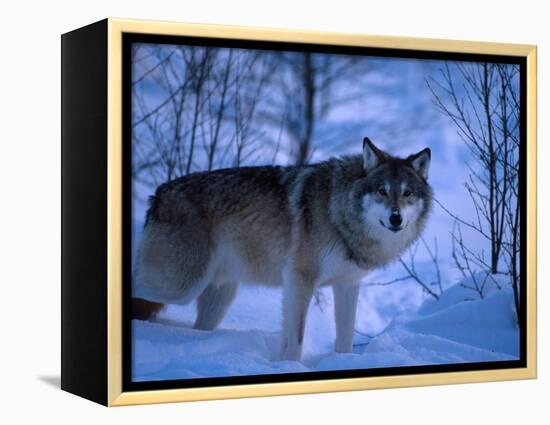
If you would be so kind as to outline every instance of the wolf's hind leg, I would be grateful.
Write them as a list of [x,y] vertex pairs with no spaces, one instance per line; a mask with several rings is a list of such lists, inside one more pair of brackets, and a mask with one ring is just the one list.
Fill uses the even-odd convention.
[[237,292],[238,286],[238,282],[229,282],[221,285],[209,285],[197,299],[197,317],[194,325],[194,329],[205,330],[213,330],[220,324],[223,319]]
[[348,353],[352,351],[355,326],[356,313],[359,288],[359,284],[347,284],[346,283],[333,285],[336,332],[335,352]]

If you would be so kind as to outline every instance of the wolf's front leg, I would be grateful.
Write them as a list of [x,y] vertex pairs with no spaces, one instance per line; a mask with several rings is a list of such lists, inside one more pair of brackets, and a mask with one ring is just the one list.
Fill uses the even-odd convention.
[[355,326],[356,313],[359,290],[359,284],[347,284],[343,283],[333,285],[336,332],[335,352],[348,353],[352,351]]
[[283,322],[282,345],[282,359],[299,361],[301,357],[307,313],[314,289],[313,279],[310,279],[306,273],[293,272],[285,279],[283,291]]

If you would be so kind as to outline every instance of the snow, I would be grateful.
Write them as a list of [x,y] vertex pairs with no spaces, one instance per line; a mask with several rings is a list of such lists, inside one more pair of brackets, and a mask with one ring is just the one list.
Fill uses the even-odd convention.
[[258,374],[268,374],[290,372],[303,372],[308,370],[304,366],[296,362],[273,361],[273,355],[278,339],[275,333],[257,330],[245,331],[221,329],[209,332],[195,330],[174,325],[135,321],[133,329],[135,341],[134,354],[134,376],[138,380],[180,379]]
[[[410,317],[406,320],[406,328],[417,333],[430,334],[487,350],[519,357],[519,341],[516,323],[515,310],[512,291],[509,285],[505,284],[500,291],[495,285],[491,292],[485,293],[484,298],[468,301],[459,301],[473,297],[472,290],[457,285],[444,292],[442,298],[438,301],[430,301],[425,304],[414,318]],[[475,331],[479,329],[488,331]]]
[[[394,316],[378,334],[368,336],[362,331],[356,334],[353,354],[333,353],[334,332],[331,291],[323,290],[321,303],[312,302],[307,322],[304,355],[300,362],[279,360],[281,295],[279,290],[261,287],[243,286],[234,303],[218,330],[200,331],[191,329],[194,318],[194,306],[168,306],[154,322],[133,320],[133,380],[146,381],[336,370],[514,360],[519,358],[519,330],[516,324],[512,290],[503,278],[499,278],[496,283],[487,288],[483,300],[467,287],[473,283],[468,279],[458,282],[443,292],[439,300],[426,298],[416,311],[406,310]],[[366,317],[373,317],[368,311],[379,307],[369,301],[369,291],[362,291],[358,314],[358,325]]]

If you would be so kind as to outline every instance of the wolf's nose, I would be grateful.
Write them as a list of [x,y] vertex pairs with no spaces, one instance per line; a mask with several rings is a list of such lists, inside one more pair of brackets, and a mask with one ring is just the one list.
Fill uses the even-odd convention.
[[400,211],[393,211],[391,216],[389,220],[392,226],[397,227],[399,227],[402,223],[402,218],[399,212]]

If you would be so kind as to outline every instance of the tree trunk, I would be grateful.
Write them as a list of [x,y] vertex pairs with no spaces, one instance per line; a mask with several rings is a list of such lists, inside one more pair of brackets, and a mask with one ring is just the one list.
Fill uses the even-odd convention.
[[303,73],[304,105],[304,117],[305,127],[300,139],[296,161],[296,165],[302,165],[308,162],[311,148],[311,141],[313,130],[315,115],[315,98],[316,94],[315,81],[315,72],[312,63],[311,53],[304,53]]

